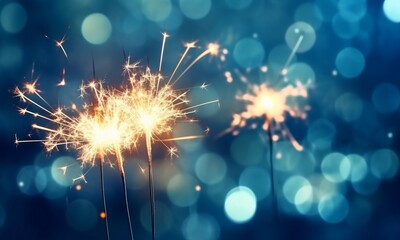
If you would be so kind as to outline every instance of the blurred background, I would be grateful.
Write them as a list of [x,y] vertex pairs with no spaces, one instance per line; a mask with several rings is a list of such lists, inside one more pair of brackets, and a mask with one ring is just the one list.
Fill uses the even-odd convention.
[[[154,172],[156,192],[156,239],[275,239],[279,232],[283,239],[400,239],[399,168],[400,73],[397,66],[400,61],[400,1],[334,0],[297,1],[281,0],[126,0],[111,1],[73,0],[52,1],[48,0],[13,1],[4,0],[0,3],[0,132],[0,239],[106,239],[101,201],[99,170],[98,165],[81,168],[76,152],[63,149],[47,153],[40,143],[14,144],[16,135],[21,139],[44,139],[45,133],[32,130],[31,124],[40,120],[18,114],[18,106],[25,106],[13,93],[14,88],[37,79],[42,96],[54,107],[83,103],[78,91],[80,84],[93,78],[92,58],[97,78],[103,80],[107,86],[119,86],[127,80],[121,72],[125,54],[156,71],[158,66],[163,32],[168,32],[162,74],[169,76],[183,52],[185,42],[196,40],[198,48],[191,50],[184,61],[186,65],[201,53],[210,42],[219,43],[221,52],[218,56],[206,56],[177,83],[176,88],[190,88],[189,98],[193,104],[219,99],[220,103],[199,108],[192,117],[201,120],[194,123],[177,123],[172,134],[197,134],[210,130],[203,139],[176,142],[180,157],[171,159],[162,143],[154,146]],[[235,135],[225,130],[230,128],[234,113],[244,112],[244,105],[235,96],[248,90],[248,84],[289,85],[297,81],[308,85],[308,98],[291,100],[308,115],[304,120],[285,115],[285,124],[305,150],[296,151],[286,136],[274,143],[275,182],[280,218],[274,216],[268,155],[269,151],[267,133],[260,127],[244,127]],[[150,214],[146,172],[142,173],[138,166],[146,167],[146,154],[125,152],[128,193],[135,239],[150,239]],[[111,239],[129,239],[129,233],[125,215],[120,177],[117,169],[105,166],[105,179]],[[289,65],[285,64],[299,37],[299,31],[304,37]],[[67,85],[57,86],[64,76]],[[62,41],[66,55],[56,43]],[[70,166],[65,174],[59,169],[64,166]],[[287,71],[283,80],[280,72],[284,67]],[[205,90],[201,88],[203,83],[209,84]],[[260,125],[256,118],[253,126]]]

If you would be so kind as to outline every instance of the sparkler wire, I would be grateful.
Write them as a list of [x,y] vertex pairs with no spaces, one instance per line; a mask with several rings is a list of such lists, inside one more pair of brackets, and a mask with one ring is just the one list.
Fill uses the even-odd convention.
[[105,215],[105,226],[106,230],[107,240],[110,240],[109,232],[108,219],[108,215],[106,203],[105,192],[104,176],[103,165],[104,157],[101,157],[99,163],[100,174],[101,184],[101,190],[103,207]]
[[148,164],[149,170],[148,168],[149,174],[148,178],[149,180],[149,192],[151,211],[151,220],[152,238],[154,240],[155,238],[155,206],[154,187],[153,174],[152,161],[152,157],[151,138],[151,134],[147,132],[146,137],[147,152],[148,158]]
[[271,119],[267,117],[268,127],[267,131],[268,137],[269,148],[270,172],[271,184],[272,200],[272,204],[274,215],[277,225],[277,239],[282,239],[281,236],[281,223],[279,215],[278,205],[278,201],[275,188],[275,175],[273,159],[273,144],[272,127],[271,123],[272,123]]
[[130,236],[131,240],[134,240],[132,225],[129,207],[127,192],[126,181],[125,173],[122,163],[123,165],[123,160],[121,152],[119,148],[117,146],[115,152],[117,158],[118,166],[122,182],[122,185],[125,202],[126,215],[129,226],[129,228]]

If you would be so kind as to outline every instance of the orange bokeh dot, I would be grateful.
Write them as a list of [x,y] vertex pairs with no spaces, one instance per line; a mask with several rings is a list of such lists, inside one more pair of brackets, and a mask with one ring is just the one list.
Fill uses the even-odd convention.
[[101,213],[100,211],[100,218],[105,219],[106,217],[106,213],[102,211]]
[[75,189],[78,191],[80,191],[82,188],[83,187],[79,184],[75,186]]

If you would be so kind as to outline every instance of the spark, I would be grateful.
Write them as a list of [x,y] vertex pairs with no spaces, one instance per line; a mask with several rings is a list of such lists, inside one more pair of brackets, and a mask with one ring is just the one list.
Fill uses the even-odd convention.
[[87,181],[84,174],[82,174],[82,175],[76,178],[71,179],[74,181],[72,182],[81,181],[81,180],[84,181],[86,184],[87,182]]
[[46,34],[45,36],[46,38],[51,40],[54,41],[55,45],[61,49],[65,57],[68,59],[68,56],[66,51],[63,45],[65,43],[66,39],[66,34],[59,40],[50,39]]
[[66,72],[64,67],[62,73],[62,78],[60,82],[56,85],[58,86],[65,86],[66,85],[65,74]]

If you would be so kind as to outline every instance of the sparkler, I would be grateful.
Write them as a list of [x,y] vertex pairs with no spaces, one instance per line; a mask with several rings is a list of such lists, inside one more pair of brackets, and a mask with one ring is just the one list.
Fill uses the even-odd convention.
[[[298,105],[296,101],[288,101],[292,98],[307,98],[308,94],[307,89],[309,84],[304,84],[297,80],[294,85],[289,85],[279,88],[275,88],[266,83],[256,84],[251,84],[248,79],[237,70],[236,71],[240,80],[246,84],[248,91],[245,93],[240,93],[235,97],[239,100],[245,102],[245,111],[233,114],[233,119],[230,127],[225,132],[231,132],[236,136],[239,132],[240,128],[248,127],[249,120],[258,119],[262,119],[262,130],[267,131],[269,142],[269,150],[270,169],[273,200],[273,205],[278,225],[278,234],[280,234],[280,229],[278,207],[275,190],[275,183],[273,159],[273,142],[279,140],[280,136],[287,137],[295,149],[299,151],[304,149],[293,136],[285,124],[285,119],[286,115],[296,118],[305,119],[306,115],[305,111],[309,109],[310,106]],[[305,36],[300,35],[289,56],[285,63],[280,75],[284,78],[287,73],[287,68],[301,44]],[[232,82],[233,78],[231,72],[226,72],[225,75],[228,82]],[[262,72],[268,71],[268,67],[264,66],[260,68]],[[251,129],[257,127],[257,124],[250,124]]]
[[[176,138],[162,139],[158,136],[172,131],[174,124],[177,120],[187,120],[189,114],[194,113],[196,108],[204,105],[218,102],[218,100],[211,101],[188,107],[183,107],[189,103],[187,96],[189,90],[179,91],[173,89],[173,85],[198,61],[209,54],[214,55],[218,54],[218,45],[214,43],[210,43],[205,50],[186,67],[176,79],[174,77],[190,49],[196,47],[194,42],[185,43],[185,49],[182,55],[174,69],[172,75],[166,80],[161,74],[164,50],[166,41],[168,35],[163,32],[163,38],[158,73],[153,74],[148,66],[142,74],[135,70],[138,66],[138,63],[131,64],[129,56],[125,66],[125,71],[128,75],[131,86],[129,93],[127,94],[132,118],[131,121],[135,123],[134,127],[140,137],[144,137],[147,151],[148,161],[148,171],[149,191],[151,210],[152,238],[155,239],[155,204],[152,161],[153,163],[152,146],[154,140],[163,142],[168,141],[192,139],[201,137],[203,136],[188,136]],[[176,149],[170,146],[169,151],[171,156],[176,155]]]
[[[125,198],[127,199],[126,194],[125,175],[124,175],[122,151],[130,149],[135,142],[135,133],[131,127],[125,122],[128,122],[126,111],[127,107],[122,100],[118,91],[114,89],[105,89],[102,83],[93,81],[86,85],[82,84],[80,89],[82,97],[86,96],[89,89],[95,99],[93,103],[84,103],[81,110],[74,103],[69,107],[59,107],[54,110],[42,96],[40,91],[37,87],[37,79],[31,83],[26,83],[21,91],[17,86],[14,91],[16,95],[23,102],[32,104],[39,112],[36,112],[27,108],[19,108],[21,114],[28,114],[46,121],[54,125],[49,127],[38,124],[31,124],[34,129],[41,130],[47,133],[46,139],[40,139],[20,140],[16,137],[16,144],[26,142],[43,142],[45,149],[50,152],[64,145],[66,149],[71,148],[79,151],[78,158],[82,163],[82,165],[89,164],[94,166],[97,157],[100,161],[103,203],[107,221],[107,214],[105,204],[103,173],[102,165],[107,157],[108,158],[112,155],[116,157],[118,168],[122,176]],[[29,95],[34,95],[41,100],[37,102]],[[130,218],[128,205],[126,204],[128,222]],[[129,223],[131,237],[133,240],[133,232]],[[107,222],[106,222],[107,238],[109,236]]]

